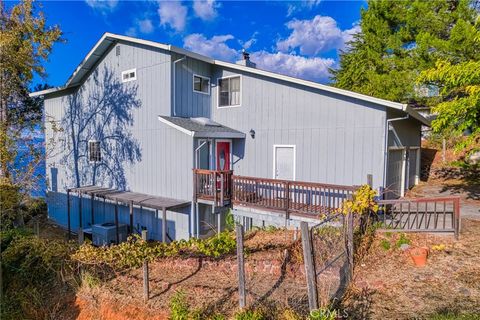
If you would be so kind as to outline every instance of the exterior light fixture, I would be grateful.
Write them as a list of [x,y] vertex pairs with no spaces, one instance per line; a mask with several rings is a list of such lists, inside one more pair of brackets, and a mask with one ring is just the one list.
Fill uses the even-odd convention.
[[249,133],[253,140],[255,137],[255,132],[252,128],[249,132]]

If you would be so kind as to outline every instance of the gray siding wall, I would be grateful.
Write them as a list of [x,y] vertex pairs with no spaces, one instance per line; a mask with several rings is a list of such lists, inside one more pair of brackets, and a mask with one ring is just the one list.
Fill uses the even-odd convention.
[[[217,87],[212,88],[212,118],[220,123],[247,133],[245,143],[240,140],[234,142],[234,169],[237,174],[271,178],[273,174],[273,145],[278,144],[296,145],[296,180],[353,185],[365,183],[367,174],[373,174],[375,188],[382,185],[384,160],[385,107],[376,105],[345,97],[272,79],[231,70],[226,70],[216,67],[214,71],[213,83],[216,84],[219,77],[237,74],[242,74],[241,84],[242,94],[240,107],[217,108]],[[255,140],[248,133],[251,128],[256,131]]]
[[[171,115],[171,56],[160,49],[147,48],[140,45],[128,45],[120,43],[120,56],[116,56],[116,51],[113,47],[96,67],[98,71],[98,79],[102,79],[106,69],[121,82],[121,72],[133,68],[137,69],[137,80],[120,84],[124,86],[137,86],[137,98],[142,105],[132,111],[132,118],[127,130],[131,137],[138,142],[140,157],[136,162],[124,164],[123,169],[128,190],[190,201],[192,193],[193,138],[160,122],[157,115]],[[64,132],[53,130],[54,126],[61,127],[61,121],[68,107],[70,93],[62,93],[62,95],[50,96],[45,99],[47,155],[47,180],[49,192],[49,214],[62,224],[66,225],[66,188],[75,186],[68,173],[73,163],[64,164],[62,160],[65,152],[62,148],[62,140],[67,139]],[[188,237],[188,217],[183,213],[178,215],[172,215],[173,223],[184,228],[175,233],[184,236],[186,231]],[[82,98],[87,99],[88,95],[100,87],[92,80],[93,72],[82,86]],[[83,185],[92,184],[89,178],[82,180]],[[91,170],[86,164],[81,170]],[[106,185],[99,180],[96,185]],[[72,222],[79,219],[72,216]],[[103,153],[102,157],[112,156]],[[189,211],[188,208],[181,211]]]
[[[175,87],[176,98],[175,105],[176,103],[175,113],[172,109],[172,115],[184,117],[210,117],[211,113],[211,94],[206,94],[195,92],[193,90],[193,74],[206,77],[211,79],[212,69],[212,65],[205,62],[190,58],[184,60],[176,63],[176,74],[175,79],[176,89]],[[183,57],[179,55],[173,55],[172,62]]]
[[395,131],[398,137],[399,141],[397,139],[393,131],[389,129],[389,146],[393,146],[397,147],[404,146],[414,146],[416,147],[421,146],[421,130],[422,126],[421,123],[413,119],[409,119],[405,120],[397,121],[390,122]]

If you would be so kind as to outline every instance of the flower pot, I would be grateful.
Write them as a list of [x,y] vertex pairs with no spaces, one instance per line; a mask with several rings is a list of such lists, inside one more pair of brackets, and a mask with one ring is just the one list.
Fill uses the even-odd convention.
[[411,257],[415,265],[416,266],[420,267],[424,267],[426,265],[428,254],[428,249],[426,248],[412,248],[409,253],[410,253],[410,257]]

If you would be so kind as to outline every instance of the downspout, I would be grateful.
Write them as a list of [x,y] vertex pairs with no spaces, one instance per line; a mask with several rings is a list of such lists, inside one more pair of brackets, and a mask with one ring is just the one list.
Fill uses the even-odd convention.
[[[395,121],[398,121],[405,120],[409,119],[409,114],[408,114],[404,117],[394,118],[386,120],[385,133],[384,154],[384,165],[383,184],[383,188],[384,190],[386,186],[387,167],[388,163],[388,139],[390,124]],[[383,194],[383,189],[382,191]]]
[[186,59],[186,56],[183,57],[174,61],[173,64],[173,116],[176,116],[176,64]]

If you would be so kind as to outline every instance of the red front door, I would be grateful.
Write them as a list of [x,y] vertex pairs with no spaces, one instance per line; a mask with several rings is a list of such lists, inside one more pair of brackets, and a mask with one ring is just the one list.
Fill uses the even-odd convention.
[[231,147],[230,142],[217,142],[216,147],[216,166],[217,170],[230,170],[231,166],[230,165],[230,149]]

